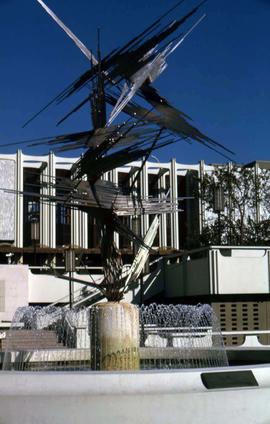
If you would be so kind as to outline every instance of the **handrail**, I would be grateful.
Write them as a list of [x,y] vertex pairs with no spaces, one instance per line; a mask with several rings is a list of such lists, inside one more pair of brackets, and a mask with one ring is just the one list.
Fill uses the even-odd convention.
[[[50,270],[55,269],[65,269],[65,266],[54,266],[52,267],[47,265],[44,265],[40,266],[29,266],[30,271],[32,269]],[[103,267],[93,266],[76,266],[76,270],[103,270]]]
[[223,245],[209,245],[211,246],[206,246],[190,250],[186,250],[173,253],[164,256],[164,258],[169,260],[170,259],[189,256],[197,253],[210,251],[215,249],[224,250],[229,250],[227,249],[236,250],[266,250],[270,250],[269,246],[249,246]]
[[255,335],[270,334],[270,330],[251,330],[243,331],[240,330],[236,331],[222,331],[222,335],[226,336],[233,335]]
[[65,324],[66,322],[68,326],[71,331],[74,332],[76,328],[70,321],[68,314],[66,314],[65,317]]
[[[49,305],[50,307],[55,306],[59,303],[63,303],[65,299],[68,301],[69,301],[69,294],[66,295],[61,298],[60,298],[54,302]],[[81,288],[77,289],[74,293],[74,294],[78,292],[81,292],[82,289]]]
[[168,332],[172,332],[177,333],[180,335],[187,335],[202,334],[202,332],[207,333],[211,332],[211,335],[232,336],[240,336],[265,335],[270,334],[270,330],[260,330],[226,331],[212,331],[212,326],[202,327],[158,327],[154,324],[145,324],[140,326],[142,327],[144,332],[150,334],[157,334],[160,332],[164,333]]
[[91,293],[90,293],[86,296],[78,300],[73,302],[73,306],[75,307],[86,301],[99,294],[100,294],[101,298],[105,297],[101,294],[101,293],[99,289],[93,289],[92,288]]

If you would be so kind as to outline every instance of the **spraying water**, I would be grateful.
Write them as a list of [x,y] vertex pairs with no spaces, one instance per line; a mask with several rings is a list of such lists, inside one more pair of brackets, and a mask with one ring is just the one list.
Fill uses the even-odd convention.
[[160,305],[155,303],[148,306],[142,306],[140,309],[141,333],[141,356],[143,369],[168,368],[190,368],[227,366],[228,362],[225,350],[218,320],[212,308],[208,305],[199,305],[195,306],[187,305]]
[[[94,367],[91,364],[91,352],[98,350],[95,327],[95,306],[88,309],[70,310],[64,307],[49,306],[44,308],[38,307],[21,307],[16,312],[5,341],[5,352],[3,366],[3,370],[29,370],[33,371],[82,370],[89,370]],[[155,303],[148,306],[140,306],[139,311],[139,323],[140,345],[139,351],[140,361],[140,369],[169,369],[228,366],[228,363],[218,321],[210,305],[160,305]],[[126,322],[121,322],[119,328],[124,327]],[[119,352],[112,352],[112,354],[119,354]]]

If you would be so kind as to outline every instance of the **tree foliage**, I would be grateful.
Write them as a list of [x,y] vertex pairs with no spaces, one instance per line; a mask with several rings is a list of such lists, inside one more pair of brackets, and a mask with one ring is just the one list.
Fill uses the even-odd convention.
[[[270,245],[270,170],[242,167],[236,166],[216,167],[213,173],[205,174],[201,184],[201,198],[205,214],[201,240],[204,245],[216,244],[235,245]],[[214,201],[214,191],[216,186],[222,186],[224,193],[224,211],[215,214]]]

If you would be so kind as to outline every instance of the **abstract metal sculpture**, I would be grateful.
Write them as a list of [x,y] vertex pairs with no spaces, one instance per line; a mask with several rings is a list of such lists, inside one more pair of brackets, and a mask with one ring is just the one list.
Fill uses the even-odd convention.
[[[141,170],[136,175],[133,182],[127,191],[103,179],[105,173],[135,160],[142,159],[144,163],[154,150],[182,140],[194,140],[225,155],[233,153],[228,149],[205,135],[191,124],[188,116],[171,105],[151,84],[166,69],[168,56],[175,51],[206,15],[201,16],[184,32],[179,32],[180,28],[194,17],[201,7],[204,1],[195,7],[183,17],[164,23],[168,16],[178,8],[185,0],[180,1],[168,11],[125,45],[102,58],[99,44],[97,59],[91,52],[42,0],[36,0],[75,43],[90,62],[90,68],[49,103],[42,111],[54,102],[60,103],[82,89],[88,89],[87,96],[57,123],[58,125],[89,102],[91,106],[92,128],[88,131],[63,135],[35,141],[29,145],[46,144],[56,152],[60,152],[83,148],[85,152],[73,167],[71,180],[64,178],[56,180],[54,188],[61,188],[61,196],[42,197],[43,201],[64,203],[66,206],[86,211],[97,219],[101,235],[101,248],[104,270],[104,281],[99,287],[109,300],[118,300],[122,297],[126,279],[122,277],[122,263],[120,255],[114,243],[114,231],[123,234],[135,243],[146,247],[145,242],[119,219],[120,216],[139,216],[143,214],[156,214],[157,206],[160,213],[170,213],[177,210],[179,199],[153,198],[140,198],[134,186]],[[122,111],[127,115],[126,120],[116,124],[115,120]],[[110,115],[107,119],[107,104],[112,107]],[[26,125],[39,115],[40,111],[27,121]],[[136,271],[133,278],[139,277]],[[133,279],[129,275],[128,282]]]

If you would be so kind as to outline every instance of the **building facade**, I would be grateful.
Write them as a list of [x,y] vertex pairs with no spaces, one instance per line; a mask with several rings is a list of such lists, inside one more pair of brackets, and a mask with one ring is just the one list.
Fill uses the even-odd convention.
[[[45,260],[46,256],[59,253],[68,246],[83,250],[93,254],[98,252],[99,239],[95,221],[87,213],[65,207],[64,205],[42,200],[42,196],[54,196],[60,194],[61,186],[55,188],[55,183],[62,177],[69,177],[72,165],[76,162],[77,158],[67,158],[56,156],[52,153],[45,156],[28,156],[19,151],[15,154],[0,155],[0,217],[0,257],[1,263],[6,263],[8,258],[2,255],[12,253],[12,263],[27,263],[30,259],[29,253],[33,253],[34,243],[39,262]],[[167,163],[157,161],[145,162],[136,188],[143,197],[157,196],[161,198],[165,196],[173,201],[179,201],[179,207],[181,211],[162,216],[158,235],[155,241],[155,247],[165,250],[177,250],[193,246],[191,241],[199,235],[201,223],[201,206],[198,198],[194,197],[194,187],[198,182],[203,172],[213,169],[202,162],[194,165],[183,165],[173,159]],[[141,162],[133,162],[126,166],[114,170],[106,175],[106,179],[124,187],[129,185],[141,166]],[[128,252],[131,247],[129,242],[116,234],[115,240],[118,247]],[[149,227],[152,217],[145,215],[141,218],[140,227],[143,236]],[[39,235],[34,238],[31,234],[31,224],[35,221],[39,224]]]
[[[62,204],[42,199],[63,194],[60,182],[62,177],[69,178],[71,174],[71,167],[78,159],[57,156],[52,153],[44,156],[29,156],[19,151],[15,154],[0,155],[0,263],[30,263],[34,261],[40,265],[60,254],[69,246],[85,253],[94,255],[99,253],[99,236],[97,226],[94,219],[85,212],[69,208]],[[152,161],[147,161],[144,165],[139,179],[136,183],[136,189],[143,198],[154,196],[161,199],[165,197],[178,205],[179,210],[169,214],[161,215],[159,231],[154,243],[155,249],[164,252],[188,250],[200,247],[200,238],[202,231],[206,224],[213,220],[213,213],[209,212],[204,201],[200,195],[200,185],[206,175],[210,174],[219,167],[225,168],[233,165],[206,165],[202,160],[197,164],[182,164],[173,159],[165,164],[160,162],[154,156]],[[105,178],[125,188],[132,184],[135,175],[141,168],[142,163],[138,161],[116,169],[106,174]],[[132,254],[132,247],[130,242],[115,233],[115,243],[125,254]],[[139,219],[140,235],[144,236],[154,216],[144,215]],[[246,166],[253,168],[255,175],[261,169],[269,169],[269,162],[254,162]],[[123,217],[127,224],[133,227],[132,218]],[[38,231],[33,231],[33,221],[38,225]],[[258,217],[260,212],[258,205]]]

